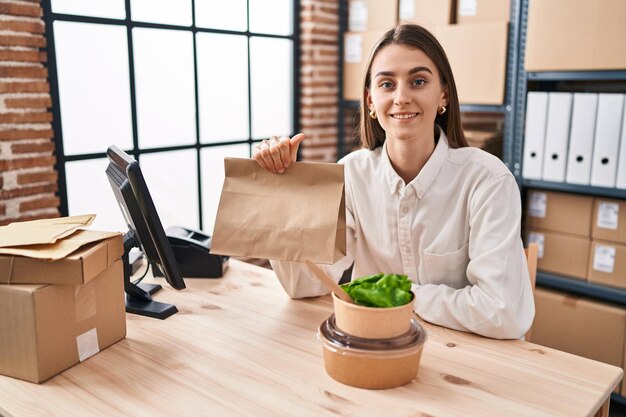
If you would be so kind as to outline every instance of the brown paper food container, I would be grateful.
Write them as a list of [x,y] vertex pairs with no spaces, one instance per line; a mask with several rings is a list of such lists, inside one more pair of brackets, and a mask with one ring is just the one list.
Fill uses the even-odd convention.
[[410,330],[412,320],[414,316],[413,307],[414,294],[412,292],[412,298],[410,302],[402,306],[385,308],[363,306],[341,300],[335,293],[332,293],[333,304],[337,327],[348,334],[359,337],[371,339],[384,339],[396,337],[404,334]]
[[291,261],[302,261],[306,259],[319,264],[331,264],[346,255],[346,239],[344,177],[343,165],[326,163],[296,162],[282,174],[273,174],[260,167],[253,159],[225,158],[225,178],[213,233],[211,252],[224,255]]
[[324,363],[327,373],[334,379],[344,384],[356,387],[370,389],[386,389],[405,385],[417,377],[424,344],[427,338],[426,332],[415,319],[411,321],[410,330],[402,336],[393,339],[375,340],[359,338],[341,333],[337,328],[333,315],[323,322],[319,329],[318,335],[323,344]]

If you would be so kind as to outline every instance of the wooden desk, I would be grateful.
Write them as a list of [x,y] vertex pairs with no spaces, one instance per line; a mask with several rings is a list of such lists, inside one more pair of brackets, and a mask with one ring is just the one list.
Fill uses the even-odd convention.
[[418,378],[409,385],[392,390],[372,391],[345,386],[331,379],[324,371],[321,345],[316,336],[318,325],[331,314],[332,306],[329,297],[303,300],[289,300],[271,271],[232,260],[230,268],[224,279],[186,279],[187,289],[179,292],[168,288],[156,294],[156,299],[177,304],[180,312],[164,321],[128,315],[128,338],[40,385],[0,376],[0,414],[11,416],[221,416],[423,416],[591,416],[597,411],[608,414],[608,397],[623,375],[619,368],[521,341],[497,341],[426,324],[429,338],[425,346]]

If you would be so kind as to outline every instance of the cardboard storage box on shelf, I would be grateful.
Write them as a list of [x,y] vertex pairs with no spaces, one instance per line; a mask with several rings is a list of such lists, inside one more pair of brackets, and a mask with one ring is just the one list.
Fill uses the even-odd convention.
[[589,257],[589,265],[587,277],[589,282],[612,286],[626,289],[626,245],[610,242],[596,240],[594,239],[591,245]]
[[[622,381],[618,386],[617,388],[621,389],[620,390],[620,392],[619,392],[622,397],[626,397],[626,385],[623,380]],[[626,347],[625,347],[624,352],[623,364],[624,374],[626,374]],[[625,346],[626,346],[626,335],[625,337]]]
[[363,90],[363,83],[365,72],[365,68],[370,52],[385,31],[382,30],[359,33],[347,32],[344,35],[343,79],[343,98],[346,100],[360,100]]
[[593,239],[599,239],[626,244],[626,201],[595,197],[594,210],[591,235]]
[[590,242],[589,238],[572,235],[558,233],[537,229],[530,229],[527,234],[527,243],[537,243],[539,247],[538,254],[538,270],[554,273],[559,275],[563,275],[570,278],[586,279],[589,259]]
[[554,71],[611,70],[626,68],[626,26],[623,21],[626,14],[626,3],[622,0],[551,0],[549,1],[531,1],[529,5],[527,38],[525,56],[525,70],[530,71]]
[[501,0],[457,0],[456,23],[460,24],[473,23],[479,23],[499,21],[509,22],[510,18],[510,2]]
[[593,207],[593,197],[557,192],[533,190],[529,190],[527,197],[526,221],[528,229],[533,229],[537,228],[546,230],[571,234],[586,237],[590,237],[591,222]]
[[398,0],[387,0],[383,1],[377,0],[350,0],[348,3],[348,31],[353,32],[362,32],[382,29],[387,30],[396,26],[398,14]]
[[105,270],[85,284],[77,285],[27,285],[23,284],[11,285],[0,285],[0,374],[39,383],[88,358],[125,337],[126,331],[123,274],[122,260],[117,260]]
[[438,26],[453,23],[454,19],[454,7],[453,0],[440,0],[436,1],[428,0],[400,0],[399,5],[399,11],[398,20],[400,24],[410,23],[414,24],[418,24],[430,30]]
[[466,104],[500,105],[504,103],[506,74],[508,26],[507,21],[475,24],[439,26],[435,29],[434,33],[446,52],[453,72],[460,102]]
[[476,147],[492,154],[500,158],[502,157],[502,133],[499,131],[492,131],[490,132],[474,130],[465,130],[464,133],[466,140],[469,146]]
[[[541,288],[537,288],[534,293],[536,312],[532,328],[531,342],[621,367],[624,366],[626,315],[625,309],[608,304]],[[625,384],[622,383],[622,393]]]

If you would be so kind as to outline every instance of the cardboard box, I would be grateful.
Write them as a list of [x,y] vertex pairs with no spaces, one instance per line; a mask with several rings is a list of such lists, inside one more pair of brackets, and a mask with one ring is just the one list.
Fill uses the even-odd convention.
[[396,26],[398,14],[398,0],[387,0],[383,1],[377,0],[350,0],[348,3],[348,31],[353,32],[360,32],[376,30],[388,30]]
[[488,131],[468,130],[464,131],[465,138],[469,146],[476,147],[492,154],[501,159],[502,155],[502,132],[498,131]]
[[5,255],[0,255],[0,284],[81,284],[86,283],[101,273],[123,255],[123,240],[121,234],[107,239],[85,245],[65,258],[54,261],[50,261],[19,256]]
[[435,29],[435,34],[447,54],[454,75],[460,103],[469,104],[500,105],[504,103],[506,74],[508,29],[508,23],[504,22],[440,26]]
[[104,271],[83,285],[0,285],[0,374],[35,382],[42,382],[77,363],[81,362],[103,349],[124,338],[126,333],[125,309],[122,260],[118,260]]
[[435,1],[429,0],[400,0],[398,20],[400,24],[410,23],[420,25],[431,30],[438,26],[454,23],[454,7],[453,0],[439,0]]
[[609,199],[596,197],[594,203],[594,210],[592,220],[592,228],[591,235],[593,239],[599,239],[626,244],[626,201]]
[[622,288],[626,288],[626,245],[610,242],[593,240],[591,245],[589,257],[588,280],[590,282]]
[[626,26],[623,21],[626,14],[626,3],[622,0],[608,0],[599,2],[594,0],[552,0],[548,1],[531,1],[529,6],[528,21],[528,33],[526,45],[525,68],[529,71],[613,70],[626,68]]
[[[616,392],[619,388],[619,392],[622,397],[626,397],[626,382],[625,384],[623,380],[622,381],[618,386],[616,390]],[[626,376],[626,348],[625,346],[624,352],[623,365],[624,373]],[[626,342],[625,340],[625,344],[626,346]],[[626,335],[625,338],[626,340]]]
[[624,341],[626,325],[626,310],[611,305],[541,288],[537,288],[534,293],[536,313],[532,328],[532,342],[620,367],[624,367]]
[[551,231],[571,234],[584,237],[590,237],[591,223],[593,208],[593,197],[557,192],[534,190],[529,190],[527,197],[527,202],[526,219],[528,228],[534,229],[537,228]]
[[508,22],[510,19],[510,1],[502,0],[457,0],[456,23],[459,24],[494,22],[499,21]]
[[544,271],[566,276],[571,278],[586,279],[587,274],[590,246],[591,242],[588,238],[558,233],[537,229],[529,229],[527,236],[527,243],[535,242],[539,245],[538,255],[538,270]]
[[363,92],[363,84],[366,66],[369,56],[373,48],[385,32],[384,30],[379,30],[360,33],[346,32],[344,36],[343,78],[343,98],[346,100],[360,100]]

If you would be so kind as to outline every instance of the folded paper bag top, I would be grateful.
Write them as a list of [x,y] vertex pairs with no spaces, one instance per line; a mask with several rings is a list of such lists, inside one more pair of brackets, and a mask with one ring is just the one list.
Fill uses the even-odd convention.
[[302,261],[308,259],[316,263],[331,264],[346,255],[346,235],[344,181],[344,165],[329,163],[296,162],[282,174],[273,174],[260,167],[253,159],[225,158],[225,177],[214,228],[211,251],[218,254],[291,261]]

